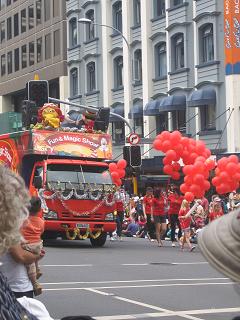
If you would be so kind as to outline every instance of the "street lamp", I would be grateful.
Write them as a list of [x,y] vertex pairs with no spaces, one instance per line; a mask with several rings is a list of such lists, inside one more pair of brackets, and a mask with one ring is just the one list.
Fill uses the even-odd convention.
[[[132,64],[131,53],[131,49],[130,45],[128,41],[121,31],[120,31],[116,28],[110,25],[96,23],[91,20],[92,19],[85,18],[81,18],[77,20],[79,23],[97,25],[95,26],[105,27],[114,30],[117,34],[121,35],[122,38],[126,44],[128,49],[128,60],[129,68],[127,72],[129,72],[129,112],[131,112],[132,106],[131,106],[133,101],[132,94],[132,84],[131,86],[132,80]],[[130,133],[134,131],[132,129],[128,122],[124,118],[124,122],[127,123],[129,130],[130,128]],[[126,91],[126,84],[124,84],[124,87]],[[125,67],[125,71],[126,73],[126,69]],[[133,119],[133,115],[132,113],[132,117]]]

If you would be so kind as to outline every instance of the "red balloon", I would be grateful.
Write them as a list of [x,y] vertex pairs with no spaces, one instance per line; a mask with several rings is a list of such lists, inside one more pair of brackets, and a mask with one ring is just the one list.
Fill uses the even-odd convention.
[[219,176],[221,171],[220,170],[218,167],[215,169],[215,173],[218,177]]
[[196,159],[196,161],[205,162],[206,161],[205,157],[201,156],[198,156]]
[[186,176],[187,175],[192,175],[193,173],[193,165],[186,165],[185,167],[184,165],[183,172]]
[[198,156],[198,154],[194,152],[190,154],[190,160],[193,164]]
[[240,173],[238,172],[233,175],[233,179],[236,181],[240,181]]
[[220,185],[221,182],[219,177],[215,177],[212,179],[212,183],[215,187],[219,185]]
[[109,166],[109,171],[112,172],[117,171],[118,168],[116,164],[114,163],[110,163]]
[[198,185],[201,186],[203,186],[205,179],[203,175],[201,174],[196,174],[193,178],[193,182]]
[[121,186],[122,184],[122,183],[121,179],[117,179],[116,181],[113,182],[118,186]]
[[205,149],[206,157],[207,158],[209,158],[211,155],[211,151],[207,148]]
[[174,171],[179,171],[181,168],[180,164],[178,162],[174,162],[172,165]]
[[181,183],[180,190],[184,195],[187,191],[188,193],[189,188],[188,187],[184,182],[182,185]]
[[174,150],[170,150],[166,152],[166,157],[170,159],[175,160],[177,155],[176,156],[176,152]]
[[165,140],[169,140],[171,135],[172,134],[168,131],[163,131],[161,134],[162,139]]
[[226,166],[228,163],[228,158],[224,157],[222,158],[219,160],[218,159],[217,165],[220,170],[224,170]]
[[178,154],[176,155],[182,156],[184,148],[183,147],[180,143],[174,146],[174,151]]
[[187,147],[189,144],[189,138],[185,137],[182,137],[180,143],[185,147]]
[[181,132],[176,130],[172,132],[171,135],[171,140],[174,139],[180,141],[182,137],[182,134],[180,133]]
[[219,194],[224,194],[228,192],[229,188],[229,186],[227,184],[223,183],[219,185],[219,187],[218,185],[216,189]]
[[173,169],[171,165],[165,165],[163,168],[163,172],[166,174],[171,175],[173,173]]
[[180,178],[180,173],[176,171],[174,171],[171,175],[172,179],[175,180],[179,180]]
[[223,172],[220,172],[219,176],[222,182],[226,183],[229,179],[229,174],[225,171],[221,171]]
[[191,185],[193,183],[193,179],[192,176],[187,175],[187,176],[184,177],[184,181],[186,184]]
[[229,161],[234,163],[237,164],[239,163],[239,159],[238,156],[234,155],[232,155],[228,157]]
[[166,157],[164,157],[163,160],[163,164],[166,165],[168,164],[171,165],[172,161],[170,158]]
[[204,142],[200,141],[196,141],[196,150],[198,154],[200,154],[204,153],[206,147]]
[[209,176],[209,171],[206,170],[202,173],[205,179],[208,179],[210,175]]
[[197,154],[198,157],[198,154],[196,152],[196,148],[191,142],[188,147],[188,150],[190,154],[195,153]]
[[205,164],[208,170],[213,170],[215,167],[215,161],[211,159],[207,159],[205,162]]
[[162,151],[165,152],[166,152],[171,149],[171,144],[169,140],[165,140],[162,145]]
[[162,149],[162,141],[159,139],[155,139],[153,143],[153,147],[156,151],[157,150],[161,151]]
[[193,169],[194,173],[203,173],[205,171],[205,167],[203,163],[203,162],[198,161],[196,162],[195,162],[193,167],[194,167]]
[[201,190],[200,186],[199,186],[195,184],[194,184],[190,186],[190,192],[191,192],[195,195],[196,195],[201,192]]
[[117,167],[120,169],[125,169],[127,165],[127,161],[124,159],[122,159],[117,162]]
[[209,190],[211,186],[210,182],[207,180],[205,180],[204,183],[204,190]]
[[188,202],[192,202],[194,200],[194,196],[191,192],[187,192],[184,197]]
[[118,179],[119,179],[119,175],[117,171],[113,171],[112,173],[111,171],[111,176],[114,181]]
[[230,162],[226,165],[226,171],[227,171],[229,175],[234,175],[237,171],[238,167],[236,163]]
[[120,178],[124,178],[126,174],[125,170],[123,169],[119,169],[118,172]]

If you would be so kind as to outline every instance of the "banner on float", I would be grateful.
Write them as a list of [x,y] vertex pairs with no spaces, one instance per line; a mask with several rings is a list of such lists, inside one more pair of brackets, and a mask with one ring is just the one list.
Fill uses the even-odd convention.
[[224,33],[225,55],[225,71],[226,75],[240,74],[240,0],[224,0]]
[[33,152],[38,154],[42,154],[57,155],[90,158],[106,159],[111,160],[112,158],[112,149],[111,136],[107,134],[93,134],[81,133],[59,132],[54,132],[35,130],[37,131],[33,131],[32,139],[33,145]]

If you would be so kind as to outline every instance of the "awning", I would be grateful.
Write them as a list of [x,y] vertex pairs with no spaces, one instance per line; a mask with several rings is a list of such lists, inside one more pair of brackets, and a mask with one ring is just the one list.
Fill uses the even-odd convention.
[[153,100],[146,104],[144,111],[144,116],[154,116],[159,115],[159,106],[161,102],[161,100]]
[[161,102],[159,106],[159,112],[163,112],[178,111],[185,110],[186,108],[186,96],[184,95],[171,95],[173,96],[169,96],[161,100]]
[[216,103],[216,92],[214,89],[210,88],[207,89],[197,90],[192,93],[188,101],[187,102],[187,106],[190,107],[198,107],[211,105],[215,105]]
[[[110,109],[110,112],[117,114],[123,117],[124,117],[124,105],[122,104],[120,104],[116,106],[115,107]],[[114,117],[116,116],[110,114],[109,122],[110,120],[110,122],[114,122],[121,121],[118,117]]]
[[134,104],[130,111],[129,115],[128,113],[128,118],[131,119],[133,119],[134,117],[134,119],[143,117],[143,105],[141,104]]

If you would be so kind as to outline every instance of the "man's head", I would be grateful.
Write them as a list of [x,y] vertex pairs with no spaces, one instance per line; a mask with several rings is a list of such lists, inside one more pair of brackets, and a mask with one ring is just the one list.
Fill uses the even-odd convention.
[[30,215],[34,216],[38,214],[41,208],[41,199],[38,197],[33,196],[30,201],[30,206],[29,211]]

